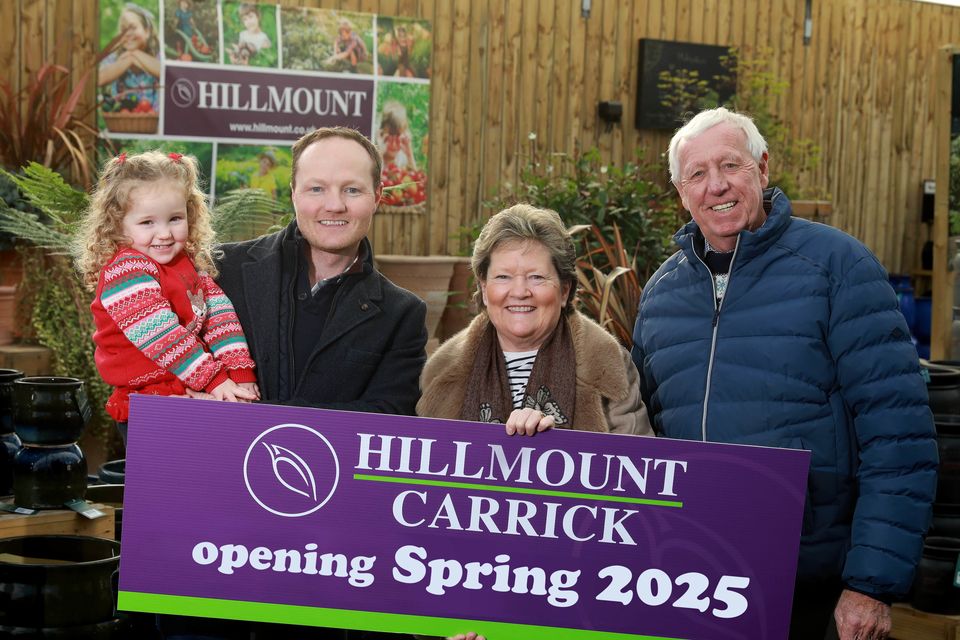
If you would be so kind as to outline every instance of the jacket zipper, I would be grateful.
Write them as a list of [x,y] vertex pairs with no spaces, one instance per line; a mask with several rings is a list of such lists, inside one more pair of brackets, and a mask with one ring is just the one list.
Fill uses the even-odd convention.
[[703,443],[707,441],[706,427],[707,423],[707,414],[712,378],[712,372],[716,347],[719,317],[723,302],[729,290],[734,263],[739,246],[739,236],[729,266],[727,284],[723,297],[718,299],[716,285],[716,281],[712,272],[701,257],[694,251],[701,263],[708,272],[713,291],[715,308],[712,320],[712,333],[707,375],[701,421],[701,434]]

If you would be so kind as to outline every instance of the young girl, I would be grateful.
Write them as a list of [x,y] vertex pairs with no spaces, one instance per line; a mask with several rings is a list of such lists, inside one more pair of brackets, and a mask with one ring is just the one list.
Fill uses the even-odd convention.
[[99,66],[98,81],[99,86],[107,86],[110,96],[130,110],[144,102],[154,111],[158,111],[158,85],[161,65],[159,58],[159,42],[154,25],[153,15],[146,9],[134,3],[127,3],[121,13],[119,21],[119,30],[122,36],[115,50],[105,57]]
[[103,379],[115,388],[106,405],[125,439],[130,394],[185,395],[231,401],[251,401],[259,399],[253,363],[233,305],[212,279],[217,273],[212,257],[213,234],[205,198],[197,185],[197,162],[190,157],[153,151],[130,156],[122,154],[105,164],[83,225],[78,266],[88,287],[97,291],[91,306],[95,322],[95,361]]

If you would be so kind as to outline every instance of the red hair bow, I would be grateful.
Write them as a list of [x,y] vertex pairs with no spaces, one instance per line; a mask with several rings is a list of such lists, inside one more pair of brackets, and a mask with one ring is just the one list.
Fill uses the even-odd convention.
[[169,158],[176,163],[180,163],[183,156],[182,154],[174,152],[172,152],[168,154]]
[[117,156],[117,160],[119,164],[123,164],[126,160],[127,156],[126,152],[122,152]]

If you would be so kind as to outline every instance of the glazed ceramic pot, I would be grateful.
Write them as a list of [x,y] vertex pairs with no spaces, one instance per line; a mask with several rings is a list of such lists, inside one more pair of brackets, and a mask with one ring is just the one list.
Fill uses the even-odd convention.
[[78,440],[92,413],[82,381],[74,378],[38,376],[21,378],[13,382],[13,416],[14,428],[24,445],[40,445],[45,446],[69,444]]
[[116,541],[82,536],[27,536],[0,540],[0,624],[4,627],[67,627],[102,623],[115,618],[115,575],[118,570],[120,547]]
[[0,434],[5,434],[13,432],[12,408],[13,404],[12,395],[12,385],[15,380],[25,377],[22,371],[14,369],[0,369]]
[[22,445],[18,436],[14,433],[12,417],[12,382],[24,376],[22,371],[11,369],[0,369],[0,496],[10,494],[12,490],[12,468],[13,458]]
[[21,442],[18,436],[14,432],[0,434],[0,496],[9,495],[12,491],[12,479],[13,461],[14,457],[21,447]]
[[14,500],[16,506],[33,509],[51,509],[62,508],[65,503],[85,496],[87,480],[87,466],[85,457],[76,442],[61,446],[24,446],[16,455],[13,462],[13,478]]

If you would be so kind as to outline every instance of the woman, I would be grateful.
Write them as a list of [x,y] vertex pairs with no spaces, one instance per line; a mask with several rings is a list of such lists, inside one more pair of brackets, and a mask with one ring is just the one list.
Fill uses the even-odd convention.
[[556,426],[590,431],[652,435],[646,409],[640,397],[638,373],[628,354],[610,334],[574,309],[576,274],[574,244],[557,213],[520,203],[495,215],[486,223],[475,244],[471,265],[479,286],[478,296],[482,311],[468,327],[443,344],[427,363],[421,377],[422,396],[416,410],[422,416],[504,423],[508,434],[532,435]]

